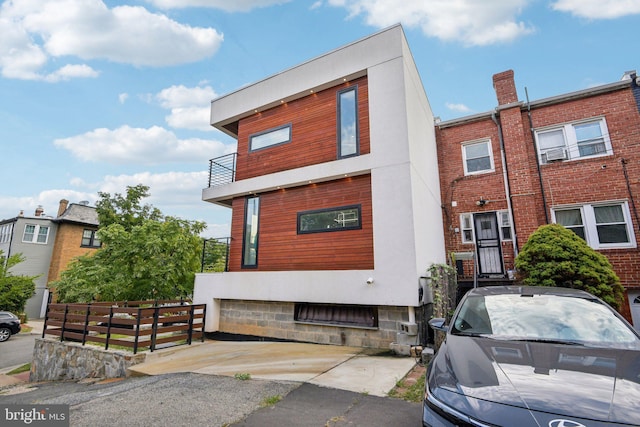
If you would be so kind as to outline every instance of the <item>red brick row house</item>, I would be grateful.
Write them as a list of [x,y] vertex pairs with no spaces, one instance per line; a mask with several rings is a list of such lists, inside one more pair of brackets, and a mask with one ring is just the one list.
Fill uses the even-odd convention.
[[[514,267],[514,258],[531,233],[543,224],[558,223],[574,231],[609,259],[627,291],[627,300],[621,312],[640,326],[640,258],[638,253],[640,193],[640,89],[635,72],[626,73],[620,81],[580,91],[529,102],[519,100],[512,71],[505,71],[492,77],[498,103],[494,111],[437,123],[436,127],[447,253],[460,256],[457,264],[469,288],[473,283],[494,282],[509,276]],[[475,255],[475,263],[468,254]]]
[[[208,304],[205,330],[321,343],[384,348],[401,338],[416,339],[416,309],[424,304],[424,277],[431,264],[450,263],[458,267],[462,285],[510,283],[515,257],[531,233],[544,223],[557,222],[569,227],[611,260],[628,293],[630,304],[640,303],[637,200],[640,193],[640,135],[639,94],[635,75],[616,83],[538,101],[519,101],[512,70],[493,76],[499,106],[493,111],[443,122],[434,118],[401,26],[397,25],[216,99],[211,104],[211,125],[237,139],[237,152],[211,161],[209,186],[203,190],[202,200],[233,209],[228,272],[197,274],[193,301]],[[631,321],[634,310],[627,304],[623,312]]]

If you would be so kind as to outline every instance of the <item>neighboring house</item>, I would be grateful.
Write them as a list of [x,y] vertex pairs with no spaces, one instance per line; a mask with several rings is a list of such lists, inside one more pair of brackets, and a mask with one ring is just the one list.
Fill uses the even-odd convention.
[[499,283],[510,276],[514,268],[514,258],[532,233],[540,226],[549,223],[558,223],[572,230],[609,259],[627,292],[627,299],[621,313],[640,327],[640,260],[637,243],[640,237],[638,211],[640,200],[640,90],[635,72],[626,73],[621,81],[549,98],[529,102],[519,101],[512,71],[506,71],[493,76],[498,105],[494,111],[436,123],[446,247],[447,251],[456,262],[463,286]]
[[197,274],[193,302],[208,304],[206,330],[316,342],[388,349],[400,330],[415,330],[415,307],[420,306],[421,279],[432,264],[446,262],[435,135],[433,115],[401,26],[395,26],[211,101],[211,125],[237,139],[237,153],[212,160],[209,187],[203,190],[203,200],[233,209],[228,272]]
[[69,205],[69,201],[61,200],[57,218],[46,216],[40,206],[36,210],[34,216],[25,216],[22,211],[17,217],[0,221],[0,248],[6,258],[20,252],[26,260],[12,268],[11,274],[18,275],[36,276],[36,294],[26,302],[25,312],[29,318],[41,318],[44,314],[49,293],[47,286],[49,282],[58,278],[60,273],[73,258],[93,250],[101,245],[95,238],[98,223],[95,208],[88,206],[85,202]]
[[57,217],[53,220],[57,227],[56,237],[48,274],[49,282],[54,281],[59,279],[62,272],[73,259],[85,254],[90,253],[101,247],[101,242],[96,234],[99,225],[97,212],[95,208],[90,206],[85,202],[77,204],[71,204],[66,200],[61,200]]
[[6,258],[18,253],[22,254],[25,260],[12,268],[10,272],[15,275],[38,276],[35,280],[36,287],[34,296],[27,301],[25,312],[29,318],[40,318],[43,306],[43,300],[46,304],[46,286],[48,282],[48,271],[56,234],[56,227],[51,216],[46,216],[42,208],[38,207],[35,211],[33,216],[25,216],[22,210],[17,217],[0,221],[0,248]]

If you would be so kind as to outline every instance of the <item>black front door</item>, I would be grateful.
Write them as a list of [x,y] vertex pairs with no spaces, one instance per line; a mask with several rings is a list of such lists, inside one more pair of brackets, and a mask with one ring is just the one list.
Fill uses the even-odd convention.
[[489,213],[480,213],[474,214],[474,223],[478,261],[478,271],[479,275],[484,276],[504,275],[499,232],[497,218],[495,211]]

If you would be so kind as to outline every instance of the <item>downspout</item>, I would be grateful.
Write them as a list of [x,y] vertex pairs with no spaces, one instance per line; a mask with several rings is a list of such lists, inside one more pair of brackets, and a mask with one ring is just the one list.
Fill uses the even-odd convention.
[[630,199],[631,205],[635,218],[637,226],[640,226],[640,222],[638,218],[638,214],[635,203],[634,199],[626,166],[628,162],[625,158],[622,158],[621,161],[626,184]]
[[535,136],[533,124],[529,99],[527,88],[525,86],[525,91],[527,102],[527,111],[530,128],[530,132],[532,137],[535,153],[536,163],[539,180],[540,181],[541,195],[543,204],[545,219],[545,223],[549,225],[549,219],[546,198],[544,189],[544,185],[541,171],[539,158],[538,153],[538,149]]
[[498,131],[499,142],[502,166],[503,166],[503,178],[505,190],[509,218],[513,235],[513,244],[514,260],[518,255],[518,245],[515,221],[514,219],[511,199],[512,199],[510,188],[510,184],[508,176],[508,169],[506,159],[502,127],[498,117],[494,111],[491,115],[492,120],[496,124]]

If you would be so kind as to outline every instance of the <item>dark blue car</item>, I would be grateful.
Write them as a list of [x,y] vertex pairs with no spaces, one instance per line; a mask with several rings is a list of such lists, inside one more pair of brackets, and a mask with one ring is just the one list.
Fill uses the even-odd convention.
[[423,409],[423,426],[445,426],[590,427],[640,426],[640,334],[609,306],[599,299],[583,291],[563,288],[529,287],[486,287],[471,290],[462,300],[448,325],[441,319],[432,319],[429,323],[435,329],[446,333],[446,338],[427,368]]

